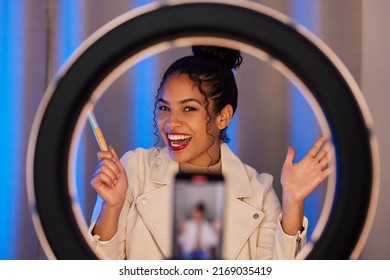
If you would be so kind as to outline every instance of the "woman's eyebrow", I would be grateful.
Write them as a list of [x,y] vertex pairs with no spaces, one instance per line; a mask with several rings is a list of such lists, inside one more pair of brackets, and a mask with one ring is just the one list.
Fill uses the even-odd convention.
[[158,102],[166,103],[164,104],[168,104],[170,103],[162,98],[160,98],[159,97]]
[[189,99],[184,99],[178,102],[180,104],[188,103],[191,102],[195,102],[199,104],[200,105],[202,105],[200,101],[198,99],[192,98],[187,98]]
[[[198,100],[194,98],[188,98],[186,99],[181,100],[177,103],[182,104],[183,104],[191,102],[195,102],[201,105],[203,104]],[[159,102],[165,103],[166,104],[170,104],[169,102],[162,98],[159,98],[158,101]]]

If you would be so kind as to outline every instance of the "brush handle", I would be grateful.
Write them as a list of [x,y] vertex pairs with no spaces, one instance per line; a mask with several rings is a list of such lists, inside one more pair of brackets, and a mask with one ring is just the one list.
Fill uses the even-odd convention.
[[98,127],[94,129],[94,134],[97,141],[99,145],[101,150],[104,151],[108,151],[108,148],[103,134],[100,128]]

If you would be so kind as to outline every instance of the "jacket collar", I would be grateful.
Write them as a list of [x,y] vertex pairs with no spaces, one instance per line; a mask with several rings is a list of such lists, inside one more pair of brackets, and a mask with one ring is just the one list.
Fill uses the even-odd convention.
[[[221,145],[221,151],[222,171],[228,192],[232,193],[234,197],[239,198],[249,197],[253,196],[253,192],[250,186],[250,181],[246,175],[246,171],[244,165],[241,161],[225,143]],[[171,159],[166,147],[161,149],[159,154],[151,159],[150,164],[152,166],[151,181],[159,186],[167,185],[172,181],[179,170],[179,164]]]
[[168,185],[175,177],[179,170],[179,164],[171,159],[168,152],[168,149],[165,147],[159,150],[161,151],[156,155],[151,157],[149,163],[152,169],[150,176],[151,181],[159,186]]

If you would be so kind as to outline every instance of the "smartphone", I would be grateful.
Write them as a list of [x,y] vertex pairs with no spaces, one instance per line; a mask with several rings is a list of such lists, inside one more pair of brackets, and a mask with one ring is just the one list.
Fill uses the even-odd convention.
[[225,195],[224,180],[223,175],[204,173],[178,173],[175,178],[173,197],[173,234],[172,251],[173,259],[188,260],[217,260],[222,259],[223,221],[224,215]]

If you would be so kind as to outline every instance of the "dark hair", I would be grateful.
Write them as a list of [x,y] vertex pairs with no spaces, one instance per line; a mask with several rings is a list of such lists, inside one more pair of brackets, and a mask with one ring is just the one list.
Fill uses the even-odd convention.
[[[157,102],[166,81],[173,75],[187,75],[194,83],[202,94],[206,97],[206,109],[208,116],[208,122],[211,119],[208,99],[212,100],[214,105],[213,113],[219,113],[226,105],[230,104],[233,108],[233,115],[237,107],[238,92],[233,70],[238,69],[242,62],[242,57],[240,51],[223,47],[209,46],[192,46],[193,55],[182,57],[169,66],[162,78],[157,94],[155,105],[156,112]],[[227,128],[221,131],[220,139],[224,142],[230,141],[226,132]]]
[[206,205],[202,202],[198,202],[194,207],[194,209],[199,211],[203,213],[204,215],[206,212]]

